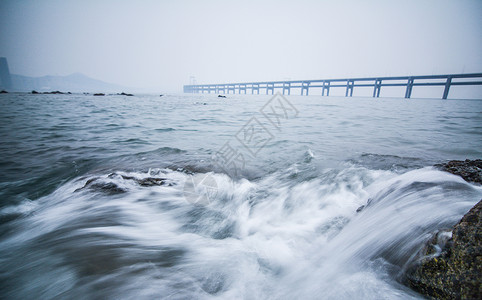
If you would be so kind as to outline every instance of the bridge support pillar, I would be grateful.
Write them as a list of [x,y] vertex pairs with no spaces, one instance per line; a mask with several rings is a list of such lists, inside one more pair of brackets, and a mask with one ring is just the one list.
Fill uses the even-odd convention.
[[326,92],[326,96],[329,96],[330,85],[330,81],[323,81],[322,96],[325,96],[325,90]]
[[375,82],[374,86],[373,97],[379,97],[380,93],[382,80],[378,79],[376,79]]
[[406,88],[405,98],[407,98],[407,99],[411,97],[411,94],[413,86],[414,79],[410,77],[409,77]]
[[245,95],[247,92],[247,85],[245,84],[241,85],[240,86],[240,95],[242,90],[243,91]]
[[266,89],[266,93],[268,96],[269,92],[270,90],[272,95],[274,94],[274,83],[267,83]]
[[290,95],[290,91],[291,83],[287,82],[284,82],[283,85],[283,95],[285,95],[286,90],[287,92],[287,94]]
[[252,87],[252,93],[253,95],[256,90],[257,94],[259,94],[259,84],[253,84]]
[[301,96],[302,95],[304,95],[304,91],[306,91],[306,95],[308,96],[309,92],[309,88],[310,82],[302,82]]
[[443,95],[442,99],[447,99],[449,91],[451,85],[452,77],[450,76],[448,76],[447,79],[445,86]]
[[352,80],[347,80],[347,84],[345,96],[348,97],[348,96],[352,97],[353,93],[354,81]]

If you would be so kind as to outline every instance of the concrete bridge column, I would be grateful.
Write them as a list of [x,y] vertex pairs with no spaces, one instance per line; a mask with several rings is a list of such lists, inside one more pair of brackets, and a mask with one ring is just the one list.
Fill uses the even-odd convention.
[[252,94],[254,94],[255,90],[258,95],[259,93],[259,84],[253,84],[252,87]]
[[274,83],[267,83],[266,89],[266,93],[268,96],[269,92],[270,90],[272,95],[273,93],[274,95]]
[[326,96],[329,96],[330,84],[332,82],[328,81],[325,81],[324,79],[323,83],[322,96],[325,96],[325,90],[326,92]]
[[448,76],[447,79],[445,86],[443,95],[442,99],[447,99],[449,91],[451,85],[452,77],[450,76]]
[[411,96],[411,94],[413,86],[414,79],[411,77],[409,77],[406,88],[405,98],[410,98]]
[[382,80],[376,79],[375,82],[374,86],[373,97],[379,97],[381,86]]
[[239,92],[241,95],[241,91],[244,91],[244,94],[246,94],[246,84],[240,84],[239,87]]
[[345,95],[347,98],[348,96],[352,97],[353,93],[354,81],[352,80],[347,80],[346,94]]
[[302,82],[301,96],[302,94],[303,96],[304,92],[305,90],[306,92],[307,97],[309,93],[309,88],[310,82]]
[[283,85],[283,95],[285,95],[285,91],[289,92],[288,93],[289,96],[290,94],[291,83],[287,82],[284,82]]

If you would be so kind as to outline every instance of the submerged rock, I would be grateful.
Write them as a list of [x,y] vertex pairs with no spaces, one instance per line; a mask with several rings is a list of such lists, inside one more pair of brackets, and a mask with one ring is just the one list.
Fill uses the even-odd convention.
[[[409,267],[405,275],[405,284],[420,293],[429,297],[439,299],[482,299],[482,199],[468,212],[452,230],[452,237],[448,234],[441,232],[437,233],[427,244],[422,250],[422,258],[418,260],[415,264]],[[443,237],[449,237],[444,243]]]
[[482,159],[470,160],[466,159],[465,161],[459,161],[455,160],[442,164],[434,165],[444,171],[460,176],[466,181],[471,182],[482,184]]

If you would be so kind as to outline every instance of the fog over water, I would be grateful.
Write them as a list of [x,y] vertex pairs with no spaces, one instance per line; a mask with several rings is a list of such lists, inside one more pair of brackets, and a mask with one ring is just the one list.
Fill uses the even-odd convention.
[[60,1],[6,0],[0,2],[0,56],[8,57],[11,73],[30,76],[63,75],[79,72],[94,78],[130,87],[143,88],[147,91],[181,92],[183,84],[188,84],[191,76],[195,76],[199,83],[241,82],[246,81],[414,75],[481,72],[482,68],[482,28],[482,2],[475,0],[449,1],[445,0],[407,1],[312,1],[308,0],[294,1],[148,1]]

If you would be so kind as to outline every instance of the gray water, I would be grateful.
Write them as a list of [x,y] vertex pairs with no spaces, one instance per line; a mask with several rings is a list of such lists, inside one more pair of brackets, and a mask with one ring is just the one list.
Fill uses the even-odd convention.
[[[89,299],[96,298],[119,299],[212,299],[404,299],[421,297],[399,283],[403,270],[434,231],[452,226],[482,197],[482,188],[465,182],[461,178],[432,168],[434,164],[453,159],[482,158],[482,101],[413,99],[386,99],[289,96],[279,102],[270,102],[271,95],[227,95],[226,100],[215,95],[113,96],[0,94],[0,294],[9,299]],[[262,113],[279,106],[278,116]],[[370,202],[362,211],[356,209]]]

